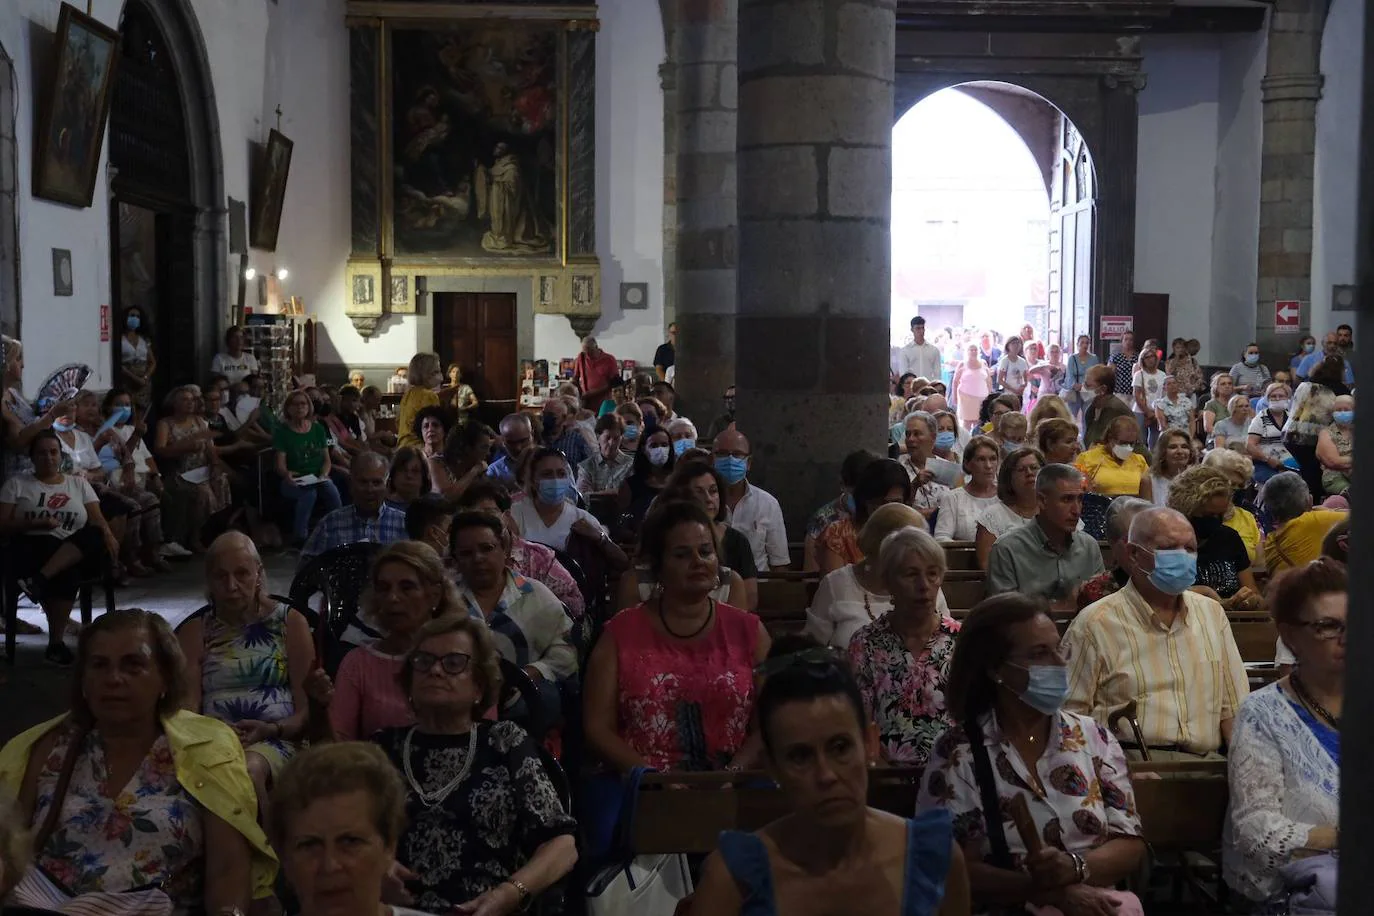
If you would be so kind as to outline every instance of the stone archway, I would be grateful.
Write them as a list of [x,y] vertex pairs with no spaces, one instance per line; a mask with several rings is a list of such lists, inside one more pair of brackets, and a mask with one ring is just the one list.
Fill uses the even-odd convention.
[[[119,171],[112,180],[116,199],[131,199],[155,206],[167,216],[162,232],[176,243],[176,256],[168,261],[165,280],[184,304],[169,312],[168,336],[178,342],[162,383],[184,383],[199,378],[218,346],[219,329],[229,291],[222,144],[206,43],[189,0],[128,0],[120,20],[125,39],[154,43],[163,59],[156,62],[173,90],[157,97],[180,127],[173,140],[180,177],[173,187],[137,150],[147,148],[139,118],[120,113],[121,91],[126,94],[122,104],[136,107],[151,101],[153,79],[145,66],[141,81],[117,81],[112,103],[110,153],[111,165]],[[118,277],[118,247],[112,244],[113,270]],[[139,27],[145,35],[135,40],[125,26]],[[118,236],[118,212],[112,214],[112,233]],[[124,73],[134,73],[134,64],[127,64]]]
[[17,80],[14,65],[2,46],[0,46],[0,331],[18,337],[20,332],[20,316],[19,257],[17,215],[18,173],[15,110]]

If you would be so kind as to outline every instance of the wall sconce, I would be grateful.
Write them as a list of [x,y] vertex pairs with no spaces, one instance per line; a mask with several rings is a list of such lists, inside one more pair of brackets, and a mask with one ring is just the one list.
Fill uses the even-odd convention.
[[252,267],[248,267],[244,272],[244,279],[250,282],[257,277],[257,273],[256,269]]
[[279,280],[283,280],[287,279],[289,271],[284,267],[278,269],[275,273],[276,278]]

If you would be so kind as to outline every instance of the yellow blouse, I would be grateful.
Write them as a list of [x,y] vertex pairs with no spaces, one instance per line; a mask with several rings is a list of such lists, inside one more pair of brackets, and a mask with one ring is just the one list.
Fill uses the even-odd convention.
[[422,443],[412,430],[417,414],[426,407],[440,405],[438,394],[429,388],[409,387],[402,396],[397,410],[397,425],[398,447],[407,446],[414,448],[422,448]]
[[1137,496],[1140,492],[1142,480],[1148,478],[1150,472],[1147,460],[1140,453],[1134,453],[1124,462],[1118,460],[1103,445],[1099,444],[1081,454],[1074,464],[1089,480],[1088,491],[1110,497],[1123,496]]
[[1234,507],[1232,512],[1225,522],[1225,526],[1235,530],[1241,537],[1246,547],[1248,556],[1252,564],[1256,563],[1257,553],[1262,537],[1256,518],[1250,511],[1239,507]]

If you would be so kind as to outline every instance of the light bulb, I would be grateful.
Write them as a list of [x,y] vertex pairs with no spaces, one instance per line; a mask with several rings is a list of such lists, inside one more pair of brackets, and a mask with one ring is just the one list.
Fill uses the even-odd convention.
[[244,274],[245,280],[252,281],[257,276],[257,272],[255,268],[250,267],[245,270]]
[[277,279],[281,280],[285,280],[288,275],[288,270],[285,268],[279,268],[276,273]]

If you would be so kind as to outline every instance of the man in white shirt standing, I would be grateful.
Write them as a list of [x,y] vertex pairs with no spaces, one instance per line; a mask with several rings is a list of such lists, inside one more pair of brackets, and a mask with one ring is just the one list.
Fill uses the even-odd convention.
[[747,478],[752,452],[748,439],[732,426],[717,436],[713,444],[714,466],[726,483],[724,497],[727,507],[727,523],[746,536],[753,550],[758,570],[784,570],[790,568],[790,555],[783,514],[776,498],[749,483]]
[[942,357],[939,349],[925,340],[925,318],[918,315],[912,319],[910,325],[914,342],[901,349],[901,373],[908,373],[932,381],[940,380],[942,373]]

